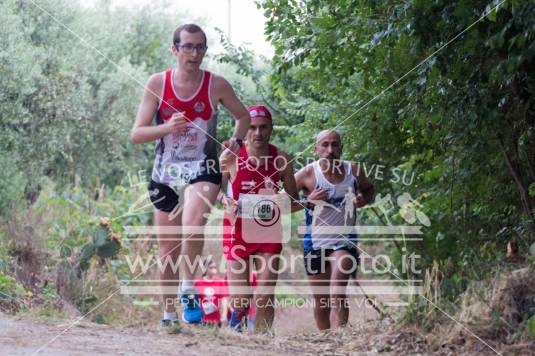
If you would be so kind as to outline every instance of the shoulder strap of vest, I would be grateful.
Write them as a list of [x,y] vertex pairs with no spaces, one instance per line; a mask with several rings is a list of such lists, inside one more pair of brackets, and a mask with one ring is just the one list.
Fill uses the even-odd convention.
[[[163,96],[162,100],[167,101],[170,97],[171,99],[174,95],[172,87],[172,69],[165,70],[163,87],[164,89],[162,95]],[[173,106],[168,103],[170,102],[166,103],[170,106]]]
[[323,173],[321,172],[321,168],[319,162],[320,161],[314,161],[312,164],[313,171],[315,178],[315,187],[319,187],[323,180]]
[[268,147],[268,154],[272,160],[275,160],[278,155],[278,149],[275,145],[269,144]]
[[201,87],[198,93],[198,95],[209,95],[209,89],[211,74],[209,71],[205,70],[203,70],[203,80],[201,84]]

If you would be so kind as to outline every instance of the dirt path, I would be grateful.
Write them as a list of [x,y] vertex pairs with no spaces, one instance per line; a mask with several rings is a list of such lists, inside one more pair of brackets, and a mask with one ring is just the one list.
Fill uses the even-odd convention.
[[[479,342],[468,342],[464,345],[457,345],[447,342],[432,351],[424,336],[413,329],[401,328],[375,321],[327,332],[304,332],[285,335],[263,335],[237,334],[225,328],[216,330],[186,327],[179,334],[173,335],[164,334],[154,329],[111,326],[83,322],[74,326],[52,342],[55,337],[69,326],[69,321],[51,321],[35,320],[28,317],[17,317],[0,315],[0,355],[142,355],[146,354],[155,355],[252,355],[333,355],[438,355],[443,356],[466,355],[494,355],[496,354]],[[494,345],[502,355],[529,355],[530,345]],[[288,318],[280,321],[290,323],[293,318],[291,313]]]
[[[107,326],[83,322],[73,327],[39,352],[39,355],[123,355],[141,354],[162,355],[177,354],[179,350],[182,355],[190,355],[202,353],[209,354],[218,349],[218,354],[241,354],[250,353],[254,350],[262,349],[262,353],[272,354],[281,353],[267,347],[251,342],[246,345],[231,341],[224,333],[216,333],[212,331],[202,331],[184,330],[182,334],[172,335],[162,334],[154,330],[148,330]],[[5,355],[31,355],[48,342],[68,326],[68,323],[49,322],[37,321],[26,318],[12,318],[0,317],[0,335],[1,353]]]
[[[130,355],[137,354],[166,355],[172,354],[191,355],[197,354],[242,355],[258,354],[263,355],[328,354],[373,354],[380,352],[393,355],[409,351],[409,354],[426,354],[424,340],[412,333],[393,333],[391,328],[382,328],[375,322],[363,327],[354,327],[327,333],[311,332],[291,335],[265,336],[243,335],[230,332],[225,329],[215,330],[185,328],[180,334],[174,335],[163,334],[155,330],[109,326],[83,322],[70,329],[37,354],[42,355]],[[0,316],[0,342],[2,355],[31,355],[65,329],[69,322],[36,321],[26,317],[16,317]]]

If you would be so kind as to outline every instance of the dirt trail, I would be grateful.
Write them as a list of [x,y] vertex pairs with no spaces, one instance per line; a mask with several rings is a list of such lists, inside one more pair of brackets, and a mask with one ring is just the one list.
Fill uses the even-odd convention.
[[[294,311],[279,319],[279,335],[261,335],[239,334],[232,332],[226,328],[216,330],[185,326],[179,334],[170,335],[159,332],[156,328],[141,328],[110,326],[91,323],[84,321],[74,326],[52,342],[49,342],[70,325],[69,321],[51,321],[35,320],[28,317],[17,317],[0,315],[0,355],[7,355],[141,355],[145,354],[156,355],[215,355],[274,355],[278,356],[302,354],[307,355],[379,355],[496,355],[491,350],[477,342],[470,342],[463,346],[446,343],[434,350],[427,344],[425,337],[413,329],[401,328],[390,325],[385,325],[378,321],[369,321],[346,328],[325,332],[284,332],[283,324],[292,324],[300,312]],[[525,355],[529,347],[525,346],[500,348],[494,345],[504,355]]]
[[[409,354],[426,354],[424,340],[413,333],[404,333],[394,332],[392,327],[381,326],[379,322],[371,322],[342,330],[327,332],[294,332],[291,336],[284,332],[283,324],[291,323],[298,312],[294,311],[279,319],[279,336],[262,336],[234,333],[224,329],[215,330],[184,327],[181,333],[174,335],[163,334],[154,328],[149,329],[109,326],[90,323],[84,321],[74,326],[39,352],[39,355],[126,355],[138,354],[165,355],[173,354],[190,355],[196,354],[241,355],[259,354],[264,355],[327,354],[374,354],[378,352],[393,355],[409,351]],[[34,320],[27,317],[0,316],[0,355],[31,355],[69,326],[69,321],[50,321]]]
[[327,354],[345,355],[349,354],[368,355],[379,353],[383,355],[450,355],[465,354],[490,355],[495,354],[479,344],[475,349],[468,350],[449,343],[438,350],[431,351],[423,335],[419,335],[417,331],[385,324],[377,319],[377,312],[364,304],[352,304],[350,310],[349,327],[327,332],[317,332],[310,308],[284,307],[277,308],[274,326],[275,335],[264,335],[238,334],[225,328],[212,329],[184,326],[180,334],[170,335],[162,333],[152,324],[156,321],[147,320],[148,327],[124,327],[97,324],[84,320],[70,328],[60,336],[55,338],[72,324],[72,320],[47,321],[32,319],[26,316],[10,316],[0,314],[0,355],[33,355],[40,349],[38,355],[137,355],[145,354],[158,355],[178,354],[183,355],[215,354],[220,355],[289,355],[304,354],[308,355]]

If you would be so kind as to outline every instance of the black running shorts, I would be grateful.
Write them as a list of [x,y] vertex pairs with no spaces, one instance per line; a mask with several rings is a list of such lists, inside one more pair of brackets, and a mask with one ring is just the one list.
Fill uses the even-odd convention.
[[[175,191],[167,185],[151,180],[148,187],[150,200],[155,208],[165,212],[172,212],[179,203],[179,197]],[[216,174],[208,174],[199,176],[189,182],[189,184],[192,184],[200,182],[209,182],[220,186],[222,180],[222,176],[221,172]]]

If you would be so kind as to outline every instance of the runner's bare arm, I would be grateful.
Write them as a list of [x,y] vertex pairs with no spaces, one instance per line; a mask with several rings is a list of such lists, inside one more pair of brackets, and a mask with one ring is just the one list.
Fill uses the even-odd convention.
[[236,120],[236,125],[234,131],[234,136],[243,139],[248,131],[250,122],[250,116],[247,110],[243,104],[238,98],[229,82],[222,77],[218,76],[214,78],[214,91],[218,99]]
[[303,191],[303,169],[305,168],[301,168],[295,175],[294,177],[296,182],[296,188],[298,191],[299,193],[302,189]]
[[363,170],[361,170],[358,164],[354,163],[352,165],[352,171],[353,175],[357,178],[358,182],[358,189],[360,194],[357,194],[356,206],[361,207],[371,202],[373,198],[375,189],[373,183],[369,180],[367,178]]
[[220,321],[221,323],[225,323],[227,322],[228,304],[229,304],[228,299],[230,298],[226,297],[222,297],[220,300]]
[[308,203],[314,204],[320,201],[325,201],[327,198],[327,192],[322,189],[318,189],[315,187],[316,183],[313,166],[311,165],[307,165],[300,170],[296,175],[296,179],[297,185],[298,190],[303,192],[307,198]]
[[163,78],[163,73],[158,73],[153,75],[148,79],[141,102],[139,106],[135,122],[131,131],[131,138],[134,144],[139,144],[151,142],[173,132],[179,132],[185,130],[185,120],[181,119],[182,114],[176,114],[165,124],[152,126],[152,120],[158,109],[160,99],[158,95],[162,96]]
[[218,201],[223,205],[224,209],[227,213],[233,212],[237,205],[237,202],[233,201],[233,199],[226,194],[225,191],[227,188],[227,184],[231,184],[230,182],[231,178],[229,172],[222,172],[222,178],[221,189],[218,193],[217,200]]
[[235,153],[233,153],[230,149],[226,148],[228,149],[224,149],[219,158],[220,164],[221,172],[223,172],[224,177],[226,176],[228,180],[233,180],[235,176],[236,166],[236,161],[237,157]]
[[279,150],[278,153],[278,157],[283,157],[285,162],[284,169],[280,172],[282,183],[284,190],[291,198],[291,212],[297,211],[303,208],[299,202],[298,191],[294,175],[293,166],[292,161],[288,154],[283,151]]
[[228,184],[229,177],[228,172],[222,172],[222,177],[220,189],[217,196],[217,201],[223,204],[224,204],[225,192],[226,184]]
[[[309,187],[309,179],[308,174],[309,176],[309,170],[306,168],[309,166],[302,167],[295,175],[296,187],[298,194],[301,190],[306,196],[310,192]],[[297,211],[303,208],[303,205],[298,205],[295,210],[292,206],[292,212]]]

